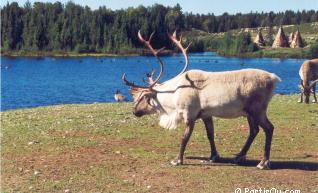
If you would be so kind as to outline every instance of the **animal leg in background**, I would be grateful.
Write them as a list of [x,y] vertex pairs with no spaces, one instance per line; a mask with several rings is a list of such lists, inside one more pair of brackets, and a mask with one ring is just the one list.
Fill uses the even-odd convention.
[[211,117],[207,118],[202,119],[204,123],[206,128],[207,136],[208,137],[211,149],[211,153],[210,160],[212,162],[217,162],[219,159],[220,158],[218,152],[217,152],[214,140],[214,133],[213,118]]
[[317,103],[316,90],[316,83],[314,83],[312,89],[313,94],[314,98],[315,99],[311,102],[316,103]]
[[300,103],[304,102],[303,101],[303,90],[302,86],[303,84],[303,80],[300,80],[300,90],[301,88],[300,99],[297,101]]

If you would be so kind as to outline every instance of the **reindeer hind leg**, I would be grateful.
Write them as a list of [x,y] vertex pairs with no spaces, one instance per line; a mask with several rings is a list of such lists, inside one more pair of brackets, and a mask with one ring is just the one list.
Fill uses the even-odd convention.
[[260,125],[263,129],[265,133],[265,143],[264,156],[260,163],[257,166],[257,168],[262,169],[270,169],[270,155],[271,145],[274,128],[273,124],[269,121],[265,113],[264,115],[260,120]]
[[239,163],[245,160],[246,156],[247,153],[250,147],[253,142],[259,131],[258,121],[256,117],[257,116],[250,115],[249,114],[247,118],[249,125],[249,135],[246,141],[246,142],[240,152],[241,153],[238,153],[234,160],[235,163]]

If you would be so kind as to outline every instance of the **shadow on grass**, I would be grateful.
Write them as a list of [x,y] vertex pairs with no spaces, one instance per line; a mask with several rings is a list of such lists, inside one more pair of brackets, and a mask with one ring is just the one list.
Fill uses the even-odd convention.
[[[303,170],[310,171],[318,171],[318,162],[314,162],[294,161],[271,161],[271,168],[272,170],[285,169]],[[221,166],[224,165],[224,166],[229,164],[236,165],[233,158],[224,158],[222,157],[217,163],[213,163],[213,165]],[[245,161],[237,165],[240,165],[238,166],[252,167],[256,167],[260,160],[245,160]],[[209,162],[209,158],[205,157],[200,157],[190,156],[185,158],[189,159],[200,160]],[[184,164],[187,165],[200,165],[198,164]]]

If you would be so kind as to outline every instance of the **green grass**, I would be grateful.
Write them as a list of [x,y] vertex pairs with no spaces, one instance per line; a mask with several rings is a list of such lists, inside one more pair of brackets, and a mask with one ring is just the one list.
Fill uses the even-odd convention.
[[[317,181],[318,177],[318,104],[297,104],[297,95],[287,96],[274,95],[269,108],[269,117],[275,127],[271,157],[274,170],[266,171],[257,170],[253,161],[245,166],[239,166],[228,163],[221,163],[209,164],[197,159],[185,158],[185,166],[175,167],[169,166],[169,161],[177,155],[179,148],[179,142],[184,129],[166,130],[159,127],[157,115],[136,118],[131,114],[132,103],[110,104],[66,105],[7,111],[1,113],[2,134],[1,138],[2,176],[1,182],[2,192],[63,192],[67,190],[74,192],[233,192],[238,187],[256,188],[299,189],[303,192],[313,192],[318,191]],[[232,158],[234,153],[238,153],[245,141],[248,133],[247,121],[243,118],[229,120],[214,118],[217,148],[222,157]],[[200,157],[209,157],[209,147],[202,121],[198,122],[188,145],[185,156]],[[253,143],[248,155],[248,160],[260,160],[263,154],[264,135],[262,131]]]

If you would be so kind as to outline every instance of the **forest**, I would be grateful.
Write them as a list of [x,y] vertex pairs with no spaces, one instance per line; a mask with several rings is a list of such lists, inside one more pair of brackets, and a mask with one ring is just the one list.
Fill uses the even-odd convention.
[[[101,53],[113,53],[118,54],[137,53],[141,51],[142,46],[138,40],[137,35],[139,29],[145,37],[155,30],[156,33],[153,41],[154,47],[165,47],[172,50],[172,45],[168,39],[166,33],[176,30],[180,32],[189,31],[195,29],[204,31],[210,33],[221,32],[225,32],[229,30],[242,28],[267,27],[283,25],[300,24],[318,21],[318,10],[300,11],[293,11],[261,13],[253,12],[245,14],[238,13],[233,15],[227,13],[217,16],[213,14],[196,14],[184,12],[179,4],[172,7],[168,7],[158,4],[147,7],[141,5],[135,8],[130,8],[118,10],[112,10],[104,6],[94,10],[87,6],[78,5],[70,1],[64,5],[60,2],[48,3],[36,2],[32,5],[29,1],[23,5],[20,5],[16,2],[8,3],[1,8],[1,52],[19,51],[32,52],[42,51],[49,52]],[[204,51],[204,45],[195,42],[191,47],[192,51]],[[253,45],[248,47],[251,51],[255,49]],[[245,35],[250,42],[249,34]]]

